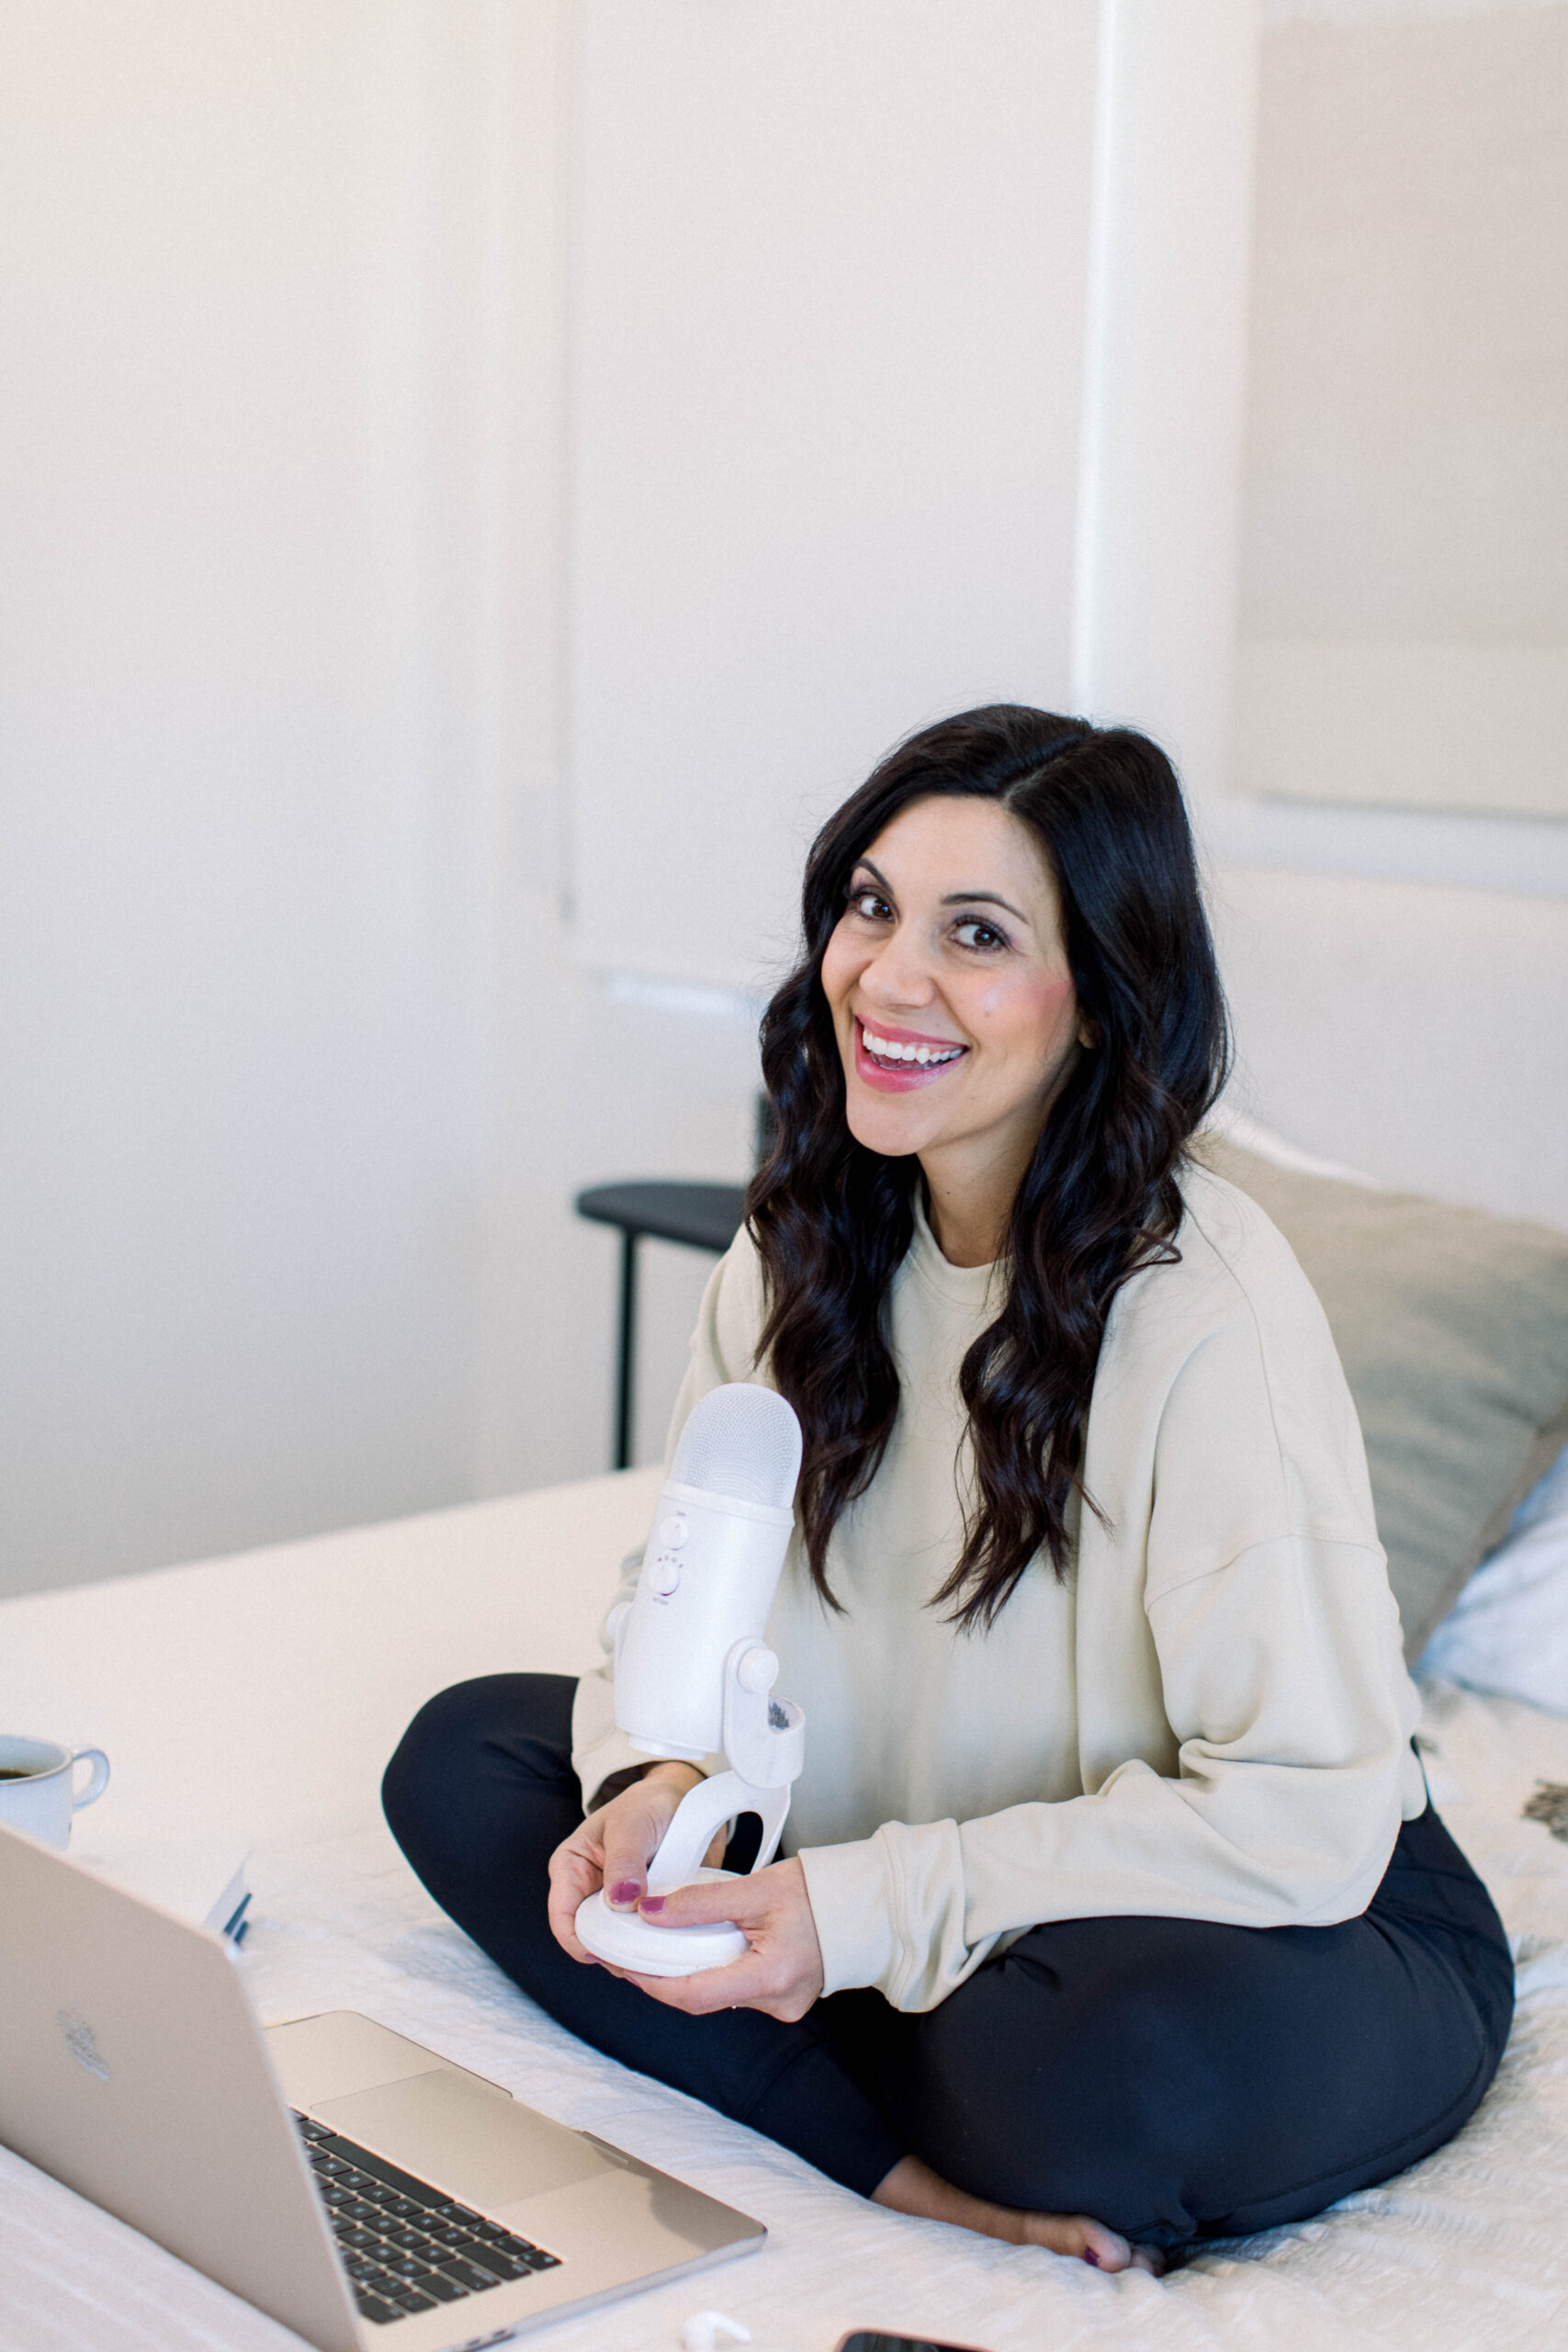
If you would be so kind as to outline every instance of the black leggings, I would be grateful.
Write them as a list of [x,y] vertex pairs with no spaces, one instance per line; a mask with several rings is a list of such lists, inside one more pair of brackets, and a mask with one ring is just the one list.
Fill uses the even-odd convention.
[[1403,1826],[1388,1870],[1365,1915],[1337,1926],[1264,1929],[1140,1916],[1058,1921],[1032,1928],[928,2013],[899,2014],[872,1989],[831,1995],[794,2025],[744,2008],[693,2018],[560,1951],[546,1922],[547,1861],[583,1817],[569,1736],[574,1681],[546,1675],[499,1675],[448,1689],[416,1716],[386,1772],[382,1799],[392,1831],[433,1896],[514,1982],[557,2019],[602,2051],[750,2125],[864,2196],[910,2151],[963,2189],[1013,2207],[1089,2215],[1134,2240],[1171,2249],[1206,2236],[1251,2233],[1314,2214],[1348,2193],[1387,2178],[1442,2144],[1468,2120],[1495,2073],[1511,2021],[1514,1975],[1504,1933],[1485,1890],[1432,1810]]

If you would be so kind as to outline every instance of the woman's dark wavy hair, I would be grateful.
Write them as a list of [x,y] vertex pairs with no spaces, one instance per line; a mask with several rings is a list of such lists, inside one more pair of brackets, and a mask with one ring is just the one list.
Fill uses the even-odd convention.
[[1011,705],[969,710],[924,729],[897,747],[819,831],[804,874],[802,961],[772,999],[761,1025],[762,1072],[773,1112],[773,1142],[748,1193],[747,1219],[762,1261],[768,1312],[760,1347],[805,1436],[798,1503],[812,1577],[835,1608],[825,1562],[840,1515],[872,1482],[894,1427],[900,1389],[886,1335],[890,1283],[911,1242],[917,1160],[879,1155],[856,1142],[846,1125],[843,1070],[819,972],[858,861],[899,811],[930,796],[994,799],[1032,829],[1055,877],[1076,993],[1098,1043],[1080,1054],[1051,1111],[1010,1210],[1006,1303],[964,1357],[959,1385],[968,1414],[976,1477],[962,1555],[934,1600],[965,1627],[990,1625],[1039,1552],[1064,1576],[1071,1560],[1070,1501],[1080,1486],[1083,1432],[1102,1340],[1116,1293],[1139,1268],[1172,1260],[1181,1207],[1176,1175],[1187,1140],[1220,1091],[1230,1064],[1226,1013],[1180,790],[1168,758],[1143,735]]

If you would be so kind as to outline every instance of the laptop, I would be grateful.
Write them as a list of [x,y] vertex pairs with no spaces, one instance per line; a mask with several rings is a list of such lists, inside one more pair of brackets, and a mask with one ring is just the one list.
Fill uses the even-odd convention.
[[131,1894],[54,1849],[0,1824],[0,2142],[329,2352],[446,2352],[485,2344],[757,2247],[763,2225],[596,2138],[557,2123],[491,2082],[353,2011],[333,2011],[262,2030],[251,2011],[233,1945]]

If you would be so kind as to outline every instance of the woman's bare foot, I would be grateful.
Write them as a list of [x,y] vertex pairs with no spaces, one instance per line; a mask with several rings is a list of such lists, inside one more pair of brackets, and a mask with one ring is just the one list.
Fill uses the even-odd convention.
[[908,2154],[892,2169],[874,2193],[874,2200],[892,2210],[922,2218],[937,2219],[1011,2243],[1040,2245],[1054,2252],[1081,2259],[1109,2273],[1134,2267],[1159,2277],[1166,2267],[1163,2256],[1155,2248],[1134,2245],[1090,2218],[1008,2208],[974,2197],[945,2181],[919,2159]]

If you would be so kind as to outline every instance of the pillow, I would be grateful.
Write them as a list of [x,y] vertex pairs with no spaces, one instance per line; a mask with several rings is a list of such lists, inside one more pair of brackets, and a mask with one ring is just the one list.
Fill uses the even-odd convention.
[[1478,1567],[1429,1641],[1420,1661],[1419,1671],[1529,1702],[1568,1715],[1568,1452],[1567,1448],[1516,1512],[1504,1543]]
[[1323,1303],[1362,1424],[1380,1532],[1403,1623],[1407,1657],[1414,1661],[1479,1562],[1501,1540],[1516,1510],[1568,1441],[1568,1238],[1542,1227],[1359,1182],[1278,1165],[1212,1129],[1193,1140],[1194,1156],[1254,1198],[1285,1236]]

